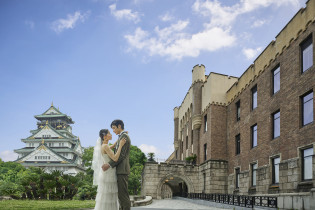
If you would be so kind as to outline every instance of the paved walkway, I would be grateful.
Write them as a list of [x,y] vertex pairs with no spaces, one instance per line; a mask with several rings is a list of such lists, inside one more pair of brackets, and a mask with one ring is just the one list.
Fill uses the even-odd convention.
[[159,209],[168,210],[200,210],[204,209],[213,210],[220,210],[223,208],[210,207],[208,206],[195,204],[187,201],[174,199],[165,199],[161,200],[153,200],[153,203],[147,206],[137,207],[132,207],[131,210],[161,210]]

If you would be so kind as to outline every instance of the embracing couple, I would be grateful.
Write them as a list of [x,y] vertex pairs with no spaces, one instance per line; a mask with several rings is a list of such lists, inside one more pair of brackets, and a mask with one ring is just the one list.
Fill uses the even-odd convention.
[[92,169],[94,170],[93,185],[98,185],[96,199],[95,210],[118,210],[120,204],[120,209],[125,210],[130,210],[131,206],[128,190],[128,176],[130,172],[129,157],[131,143],[128,134],[128,132],[124,131],[124,123],[120,120],[114,120],[111,124],[112,131],[118,136],[118,140],[112,145],[107,144],[113,137],[108,129],[102,129],[99,133],[99,138],[94,149],[92,165]]

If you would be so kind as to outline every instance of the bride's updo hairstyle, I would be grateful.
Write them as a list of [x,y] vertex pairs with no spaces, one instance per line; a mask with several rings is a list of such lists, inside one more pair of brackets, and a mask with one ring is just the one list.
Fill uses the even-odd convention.
[[103,142],[104,139],[104,135],[105,137],[109,132],[109,130],[107,129],[101,129],[99,132],[99,136]]

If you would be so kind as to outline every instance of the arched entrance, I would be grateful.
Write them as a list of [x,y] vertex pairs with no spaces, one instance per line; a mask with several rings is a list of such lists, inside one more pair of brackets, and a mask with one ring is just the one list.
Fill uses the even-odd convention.
[[195,192],[194,191],[193,185],[191,181],[188,177],[171,174],[168,174],[161,179],[157,187],[157,199],[161,199],[170,198],[177,195],[184,195],[191,192]]

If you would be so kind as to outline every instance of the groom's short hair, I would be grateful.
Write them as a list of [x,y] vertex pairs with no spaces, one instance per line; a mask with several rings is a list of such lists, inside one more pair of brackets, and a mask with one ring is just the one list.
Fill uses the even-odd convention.
[[118,125],[121,125],[121,129],[125,130],[124,129],[124,124],[122,120],[118,119],[114,120],[111,124],[111,128],[113,126],[116,126],[118,129]]

